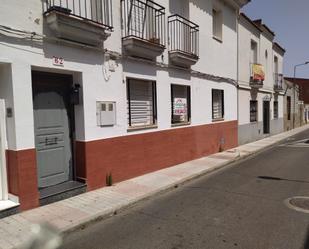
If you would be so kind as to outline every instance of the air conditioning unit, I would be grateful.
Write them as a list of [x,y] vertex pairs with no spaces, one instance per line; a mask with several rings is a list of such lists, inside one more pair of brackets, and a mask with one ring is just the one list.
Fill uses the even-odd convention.
[[116,102],[110,101],[97,101],[97,125],[100,126],[114,126],[116,123]]

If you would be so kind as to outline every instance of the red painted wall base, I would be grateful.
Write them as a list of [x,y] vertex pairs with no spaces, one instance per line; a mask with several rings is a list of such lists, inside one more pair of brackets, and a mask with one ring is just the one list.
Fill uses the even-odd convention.
[[[220,149],[220,141],[225,140],[222,149],[228,149],[237,146],[237,121],[230,121],[197,126],[193,126],[141,134],[118,137],[87,142],[76,142],[76,174],[78,178],[84,178],[87,182],[88,190],[93,190],[102,187],[106,185],[106,175],[112,173],[113,182],[118,182],[161,169],[218,152]],[[39,197],[37,181],[37,177],[36,156],[35,149],[16,151],[8,150],[7,153],[9,192],[18,196],[21,204],[20,210],[26,210],[39,206]]]
[[25,210],[33,208],[39,206],[39,195],[37,181],[36,155],[35,149],[29,149],[27,150],[18,150],[20,151],[7,150],[7,166],[8,182],[9,192],[19,197],[20,205],[20,210]]
[[77,172],[79,176],[87,179],[88,190],[93,190],[106,185],[106,175],[111,173],[114,182],[118,182],[161,169],[218,152],[220,146],[220,142],[223,138],[225,142],[221,149],[228,149],[237,146],[237,121],[230,121],[198,126],[181,128],[135,135],[131,135],[107,139],[85,142],[77,142],[76,146],[77,150]]

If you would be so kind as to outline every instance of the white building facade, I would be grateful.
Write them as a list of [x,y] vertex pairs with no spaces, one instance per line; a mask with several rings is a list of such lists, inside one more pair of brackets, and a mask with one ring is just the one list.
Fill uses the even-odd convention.
[[6,162],[2,163],[2,183],[3,201],[14,195],[19,201],[21,210],[32,208],[44,203],[43,199],[60,189],[64,192],[80,185],[91,190],[107,185],[111,179],[116,182],[237,146],[237,34],[239,9],[248,2],[244,0],[181,0],[159,0],[155,1],[131,0],[96,0],[48,1],[30,0],[26,1],[3,0],[0,11],[0,97],[4,102],[2,123],[6,126],[5,143]]
[[275,35],[267,26],[263,24],[261,20],[253,21],[249,19],[246,15],[241,14],[239,18],[239,35],[238,84],[238,120],[239,124],[238,133],[238,140],[239,144],[243,144],[263,138],[267,136],[279,133],[283,131],[283,97],[284,93],[283,84],[283,58],[285,51],[278,43],[274,42]]

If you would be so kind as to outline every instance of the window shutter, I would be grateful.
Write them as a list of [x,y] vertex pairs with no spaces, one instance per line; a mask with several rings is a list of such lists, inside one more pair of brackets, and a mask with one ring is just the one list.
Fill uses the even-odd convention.
[[154,105],[155,104],[154,97],[154,87],[153,82],[146,81],[130,80],[129,87],[129,99],[128,103],[129,115],[129,126],[140,126],[151,125],[155,123],[154,113],[156,112]]
[[215,119],[223,118],[224,114],[224,94],[223,90],[212,89],[212,118]]

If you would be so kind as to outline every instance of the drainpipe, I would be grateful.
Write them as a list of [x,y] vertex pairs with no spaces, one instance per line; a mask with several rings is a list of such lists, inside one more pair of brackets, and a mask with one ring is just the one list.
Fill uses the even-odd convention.
[[[237,85],[236,83],[237,99],[237,130],[238,130],[239,124],[239,26],[240,14],[240,10],[236,10],[237,17],[236,19],[236,23],[237,41],[237,73],[236,77]],[[238,135],[238,131],[237,132]],[[237,139],[238,141],[238,138]]]

